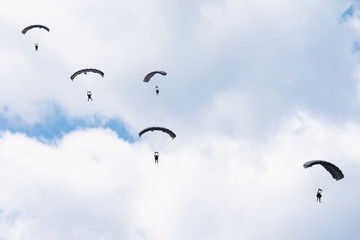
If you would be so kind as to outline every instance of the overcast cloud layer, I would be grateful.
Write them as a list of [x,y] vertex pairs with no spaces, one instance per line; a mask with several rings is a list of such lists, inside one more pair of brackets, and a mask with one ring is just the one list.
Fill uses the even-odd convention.
[[[207,0],[180,1],[170,0],[79,1],[3,0],[0,9],[0,126],[0,239],[8,240],[77,239],[201,240],[224,239],[358,239],[360,235],[357,229],[360,218],[360,192],[357,185],[360,181],[360,94],[359,36],[360,28],[360,6],[358,1],[276,0],[271,1]],[[168,127],[177,134],[176,139],[162,142],[159,165],[154,164],[153,153],[156,147],[150,138],[139,139],[137,133],[150,125]],[[302,168],[303,163],[312,159],[323,159],[334,163],[343,170],[345,178],[337,182],[321,167],[317,172]],[[105,73],[104,78],[88,73],[71,82],[70,75],[82,68],[97,68]],[[146,74],[155,70],[167,71],[167,76],[156,76],[149,84],[142,81]],[[34,24],[42,24],[51,28],[49,33],[38,28],[21,35],[22,28]],[[322,203],[317,203],[315,193],[320,186],[324,191]],[[86,95],[89,86],[93,92],[93,102],[87,102]],[[160,94],[155,96],[155,84],[159,84]],[[39,52],[34,51],[34,42],[39,42]]]

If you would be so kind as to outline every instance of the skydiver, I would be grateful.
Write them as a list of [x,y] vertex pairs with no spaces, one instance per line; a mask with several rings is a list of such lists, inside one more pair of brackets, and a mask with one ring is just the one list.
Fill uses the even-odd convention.
[[155,164],[160,162],[158,162],[159,154],[158,152],[154,152]]
[[35,48],[35,51],[38,51],[38,43],[36,43],[34,44]]
[[92,94],[91,91],[89,91],[87,92],[88,102],[89,100],[93,101],[92,96],[91,98]]
[[156,95],[160,94],[159,93],[159,90],[157,85],[155,88],[156,88]]
[[318,189],[316,196],[317,198],[317,200],[320,204],[321,202],[322,193],[321,195],[322,192],[322,189]]

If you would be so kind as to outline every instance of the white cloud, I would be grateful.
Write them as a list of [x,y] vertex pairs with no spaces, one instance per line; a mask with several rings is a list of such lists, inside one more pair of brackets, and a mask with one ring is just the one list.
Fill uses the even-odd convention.
[[[178,146],[162,154],[159,165],[154,165],[151,149],[142,143],[129,144],[118,138],[114,132],[101,129],[77,131],[66,135],[55,144],[48,145],[20,134],[3,133],[0,142],[1,168],[0,177],[1,213],[4,230],[0,236],[6,239],[18,239],[21,237],[10,237],[12,233],[30,239],[44,239],[51,236],[55,239],[66,237],[70,239],[115,239],[120,237],[126,239],[278,239],[312,239],[321,232],[323,237],[341,236],[356,236],[355,232],[348,233],[348,226],[333,220],[340,218],[356,220],[357,215],[359,191],[351,184],[358,181],[360,151],[356,148],[360,127],[356,122],[336,123],[299,111],[284,121],[284,126],[272,134],[266,142],[253,142],[245,138],[234,138],[219,134],[192,139],[186,143],[173,141]],[[343,171],[346,178],[336,183],[328,173],[329,187],[324,189],[323,204],[316,203],[315,197],[316,187],[307,169],[303,169],[302,165],[305,161],[318,158],[325,159],[337,164]],[[323,226],[332,226],[325,232],[315,227],[321,221]]]
[[[286,112],[295,105],[303,105],[307,108],[327,109],[332,113],[339,109],[341,105],[329,109],[328,102],[336,105],[330,96],[334,96],[343,104],[348,104],[348,94],[355,85],[350,76],[355,67],[351,51],[351,43],[356,36],[346,24],[338,25],[341,12],[348,6],[335,0],[327,4],[317,1],[279,1],[235,2],[203,1],[182,3],[157,1],[148,2],[138,1],[76,2],[66,1],[55,3],[44,3],[40,1],[30,4],[20,1],[7,3],[2,10],[6,37],[2,42],[4,53],[2,63],[13,62],[15,67],[6,67],[1,74],[5,81],[1,103],[7,106],[11,115],[18,115],[28,122],[38,122],[44,119],[43,102],[54,102],[60,105],[69,117],[99,114],[109,117],[118,117],[135,128],[160,119],[188,121],[217,96],[230,88],[245,89],[260,98],[276,96],[271,111]],[[95,103],[87,104],[85,92],[68,79],[77,69],[93,67],[103,70],[105,74],[100,86],[93,89]],[[43,37],[38,54],[33,52],[33,38],[19,33],[23,27],[34,22],[50,26],[50,34],[39,34]],[[160,85],[163,99],[155,104],[151,99],[154,95],[153,86],[142,82],[144,75],[153,70],[163,70],[169,72]],[[151,116],[155,112],[159,115],[158,119]],[[39,4],[47,8],[38,9]]]
[[[0,41],[1,65],[0,111],[3,118],[41,124],[59,110],[69,118],[73,117],[109,119],[118,118],[135,134],[145,127],[161,125],[171,129],[178,135],[161,154],[159,165],[154,165],[153,150],[146,141],[131,143],[124,141],[111,131],[98,128],[73,131],[49,143],[5,131],[0,138],[0,238],[7,239],[281,239],[356,238],[359,234],[353,228],[358,222],[359,191],[353,186],[358,180],[360,150],[357,145],[360,127],[357,121],[357,61],[351,48],[358,35],[356,19],[341,21],[341,16],[351,3],[340,1],[204,1],[94,1],[28,2],[20,1],[5,1],[0,10],[0,20],[3,31]],[[331,188],[324,188],[323,204],[315,202],[316,185],[302,165],[305,161],[319,158],[339,164],[346,177],[337,183],[330,179]],[[93,67],[105,71],[105,77],[100,79],[93,92],[94,102],[88,103],[82,81],[71,82],[70,75],[79,69]],[[164,70],[169,74],[160,79],[160,96],[155,96],[154,85],[141,82],[144,76],[152,70]],[[50,32],[23,36],[20,29],[35,22],[50,26]],[[34,53],[33,42],[41,39],[39,53]]]

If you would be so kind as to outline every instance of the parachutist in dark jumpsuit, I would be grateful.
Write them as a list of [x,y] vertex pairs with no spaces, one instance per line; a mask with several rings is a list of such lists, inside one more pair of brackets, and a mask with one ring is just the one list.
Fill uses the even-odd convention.
[[88,98],[88,102],[89,100],[93,101],[92,96],[91,98],[92,94],[91,91],[88,91],[87,94]]
[[320,204],[321,202],[322,193],[321,195],[322,192],[322,189],[318,189],[316,196],[317,198],[317,200]]
[[160,94],[159,93],[159,90],[157,85],[155,88],[156,88],[156,95]]
[[38,43],[35,43],[34,47],[35,45],[35,51],[38,51]]
[[160,162],[158,162],[159,154],[158,152],[154,152],[155,164]]

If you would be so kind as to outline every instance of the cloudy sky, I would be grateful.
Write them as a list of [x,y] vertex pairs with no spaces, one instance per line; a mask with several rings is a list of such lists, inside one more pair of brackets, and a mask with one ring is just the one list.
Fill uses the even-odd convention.
[[[360,2],[355,0],[147,0],[1,0],[0,19],[0,240],[119,240],[177,240],[340,239],[359,239],[360,199],[360,69]],[[302,164],[312,159],[324,159],[339,166],[346,177],[337,182],[322,168],[304,169]],[[173,140],[161,134],[159,139],[150,133],[140,140],[138,132],[153,125],[171,129],[178,136]],[[69,80],[72,73],[85,68],[95,68],[105,72],[104,77],[93,73],[78,76],[74,81]],[[155,70],[167,71],[167,76],[155,75],[149,83],[143,83],[144,75]],[[21,30],[32,24],[46,25],[51,30],[33,29],[23,35]],[[321,204],[316,201],[315,193],[319,187],[324,190]],[[92,90],[94,101],[87,102],[86,90]],[[155,165],[153,155],[157,149],[160,153],[159,164]],[[39,43],[39,52],[34,52],[34,43]],[[160,94],[155,95],[155,86],[159,86]]]

